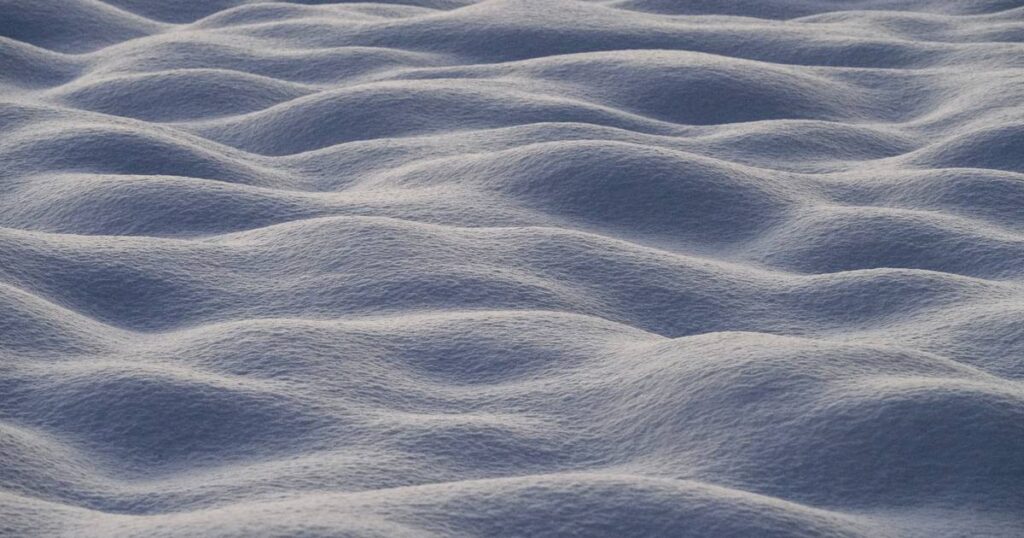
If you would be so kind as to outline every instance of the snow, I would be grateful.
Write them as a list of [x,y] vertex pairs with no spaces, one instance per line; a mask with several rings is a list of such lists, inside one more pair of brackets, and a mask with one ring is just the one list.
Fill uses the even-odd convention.
[[288,536],[1016,537],[1024,535],[1024,8],[1018,0],[388,0],[374,3],[208,0],[0,0],[0,535],[99,537]]

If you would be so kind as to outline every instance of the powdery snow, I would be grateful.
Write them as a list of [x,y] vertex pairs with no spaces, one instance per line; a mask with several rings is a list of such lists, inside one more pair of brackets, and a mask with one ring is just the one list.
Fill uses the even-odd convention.
[[1024,9],[1020,0],[396,0],[375,3],[208,0],[0,0],[0,535],[98,537],[285,536],[1019,537],[1024,534]]

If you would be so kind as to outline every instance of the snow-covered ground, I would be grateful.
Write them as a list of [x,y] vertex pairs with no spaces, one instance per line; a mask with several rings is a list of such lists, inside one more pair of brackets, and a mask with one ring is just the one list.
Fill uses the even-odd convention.
[[1020,0],[402,0],[372,3],[221,0],[0,0],[0,535],[98,537],[287,536],[1024,537],[1024,3]]

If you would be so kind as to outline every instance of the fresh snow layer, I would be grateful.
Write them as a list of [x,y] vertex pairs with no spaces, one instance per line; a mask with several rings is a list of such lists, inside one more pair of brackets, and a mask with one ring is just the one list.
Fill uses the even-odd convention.
[[0,535],[98,537],[301,536],[1020,537],[1024,532],[1024,9],[1020,0],[384,0],[375,3],[220,0],[0,0]]

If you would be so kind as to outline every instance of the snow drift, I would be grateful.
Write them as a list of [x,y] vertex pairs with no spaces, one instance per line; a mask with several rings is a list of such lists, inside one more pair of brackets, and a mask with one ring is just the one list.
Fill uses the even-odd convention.
[[1010,0],[768,0],[417,0],[369,3],[220,0],[0,0],[0,534],[15,536],[1024,536],[1024,6]]

